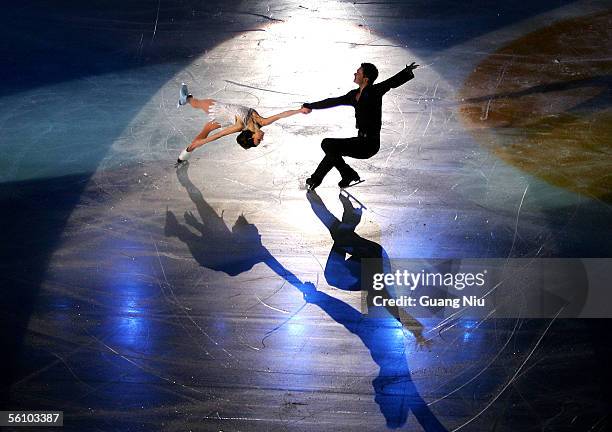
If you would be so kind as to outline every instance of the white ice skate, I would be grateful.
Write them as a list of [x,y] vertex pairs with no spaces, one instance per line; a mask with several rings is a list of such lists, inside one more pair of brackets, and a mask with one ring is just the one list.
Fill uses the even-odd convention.
[[185,149],[180,154],[174,166],[177,168],[180,166],[188,165],[188,161],[193,153],[189,152]]
[[179,100],[178,98],[177,108],[183,105],[187,105],[188,95],[189,97],[188,89],[187,85],[184,83],[182,83],[179,94]]

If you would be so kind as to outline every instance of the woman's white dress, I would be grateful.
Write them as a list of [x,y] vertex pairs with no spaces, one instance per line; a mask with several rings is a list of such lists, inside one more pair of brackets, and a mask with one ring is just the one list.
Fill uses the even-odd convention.
[[243,130],[245,130],[252,111],[250,108],[236,104],[228,104],[216,101],[209,107],[209,112],[210,120],[218,122],[223,127],[233,125],[236,123],[236,118],[240,119],[243,124]]

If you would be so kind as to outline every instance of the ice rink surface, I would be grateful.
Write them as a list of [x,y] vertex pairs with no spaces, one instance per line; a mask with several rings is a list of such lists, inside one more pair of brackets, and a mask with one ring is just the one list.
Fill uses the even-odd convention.
[[[377,257],[435,259],[490,258],[610,258],[612,213],[610,76],[612,72],[611,9],[608,1],[535,1],[519,6],[515,2],[319,1],[239,2],[145,0],[129,2],[25,2],[6,11],[1,19],[3,69],[0,86],[2,274],[0,333],[2,340],[2,410],[63,410],[64,430],[85,431],[315,431],[378,431],[388,429],[439,431],[605,431],[610,425],[609,319],[407,319],[361,315],[358,290],[360,259]],[[182,81],[195,96],[251,106],[264,116],[354,89],[353,74],[364,60],[378,65],[381,81],[414,61],[421,65],[414,79],[384,96],[381,150],[369,160],[347,160],[366,181],[341,195],[335,170],[313,194],[303,186],[323,155],[320,144],[324,137],[350,137],[355,135],[353,109],[344,107],[291,117],[266,127],[262,145],[246,152],[229,136],[197,149],[188,166],[176,170],[172,164],[206,122],[205,112],[175,105]]]

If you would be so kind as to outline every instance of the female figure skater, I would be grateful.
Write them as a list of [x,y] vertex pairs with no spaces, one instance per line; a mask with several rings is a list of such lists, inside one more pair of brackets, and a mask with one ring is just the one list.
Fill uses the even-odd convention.
[[[210,115],[210,120],[204,126],[203,130],[198,134],[187,148],[181,152],[175,165],[177,167],[186,162],[196,148],[230,134],[239,133],[236,140],[245,150],[257,146],[263,140],[264,134],[260,127],[269,125],[277,120],[301,113],[307,114],[312,110],[304,108],[285,111],[269,117],[262,117],[254,109],[235,104],[225,104],[212,99],[197,99],[188,93],[187,85],[183,83],[180,90],[178,106],[189,104],[194,108],[201,109]],[[208,136],[212,131],[220,128],[226,126],[215,134]]]

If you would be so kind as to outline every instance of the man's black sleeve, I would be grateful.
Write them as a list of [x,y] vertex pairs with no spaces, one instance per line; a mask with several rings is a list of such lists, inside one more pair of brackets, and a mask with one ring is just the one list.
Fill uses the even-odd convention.
[[415,77],[412,69],[407,66],[402,71],[384,81],[373,86],[383,94],[387,92],[392,88],[396,88],[410,80]]
[[349,91],[347,94],[339,97],[325,99],[317,102],[309,103],[304,103],[303,107],[310,109],[322,109],[329,108],[337,106],[346,105],[351,105],[351,95],[354,91]]

